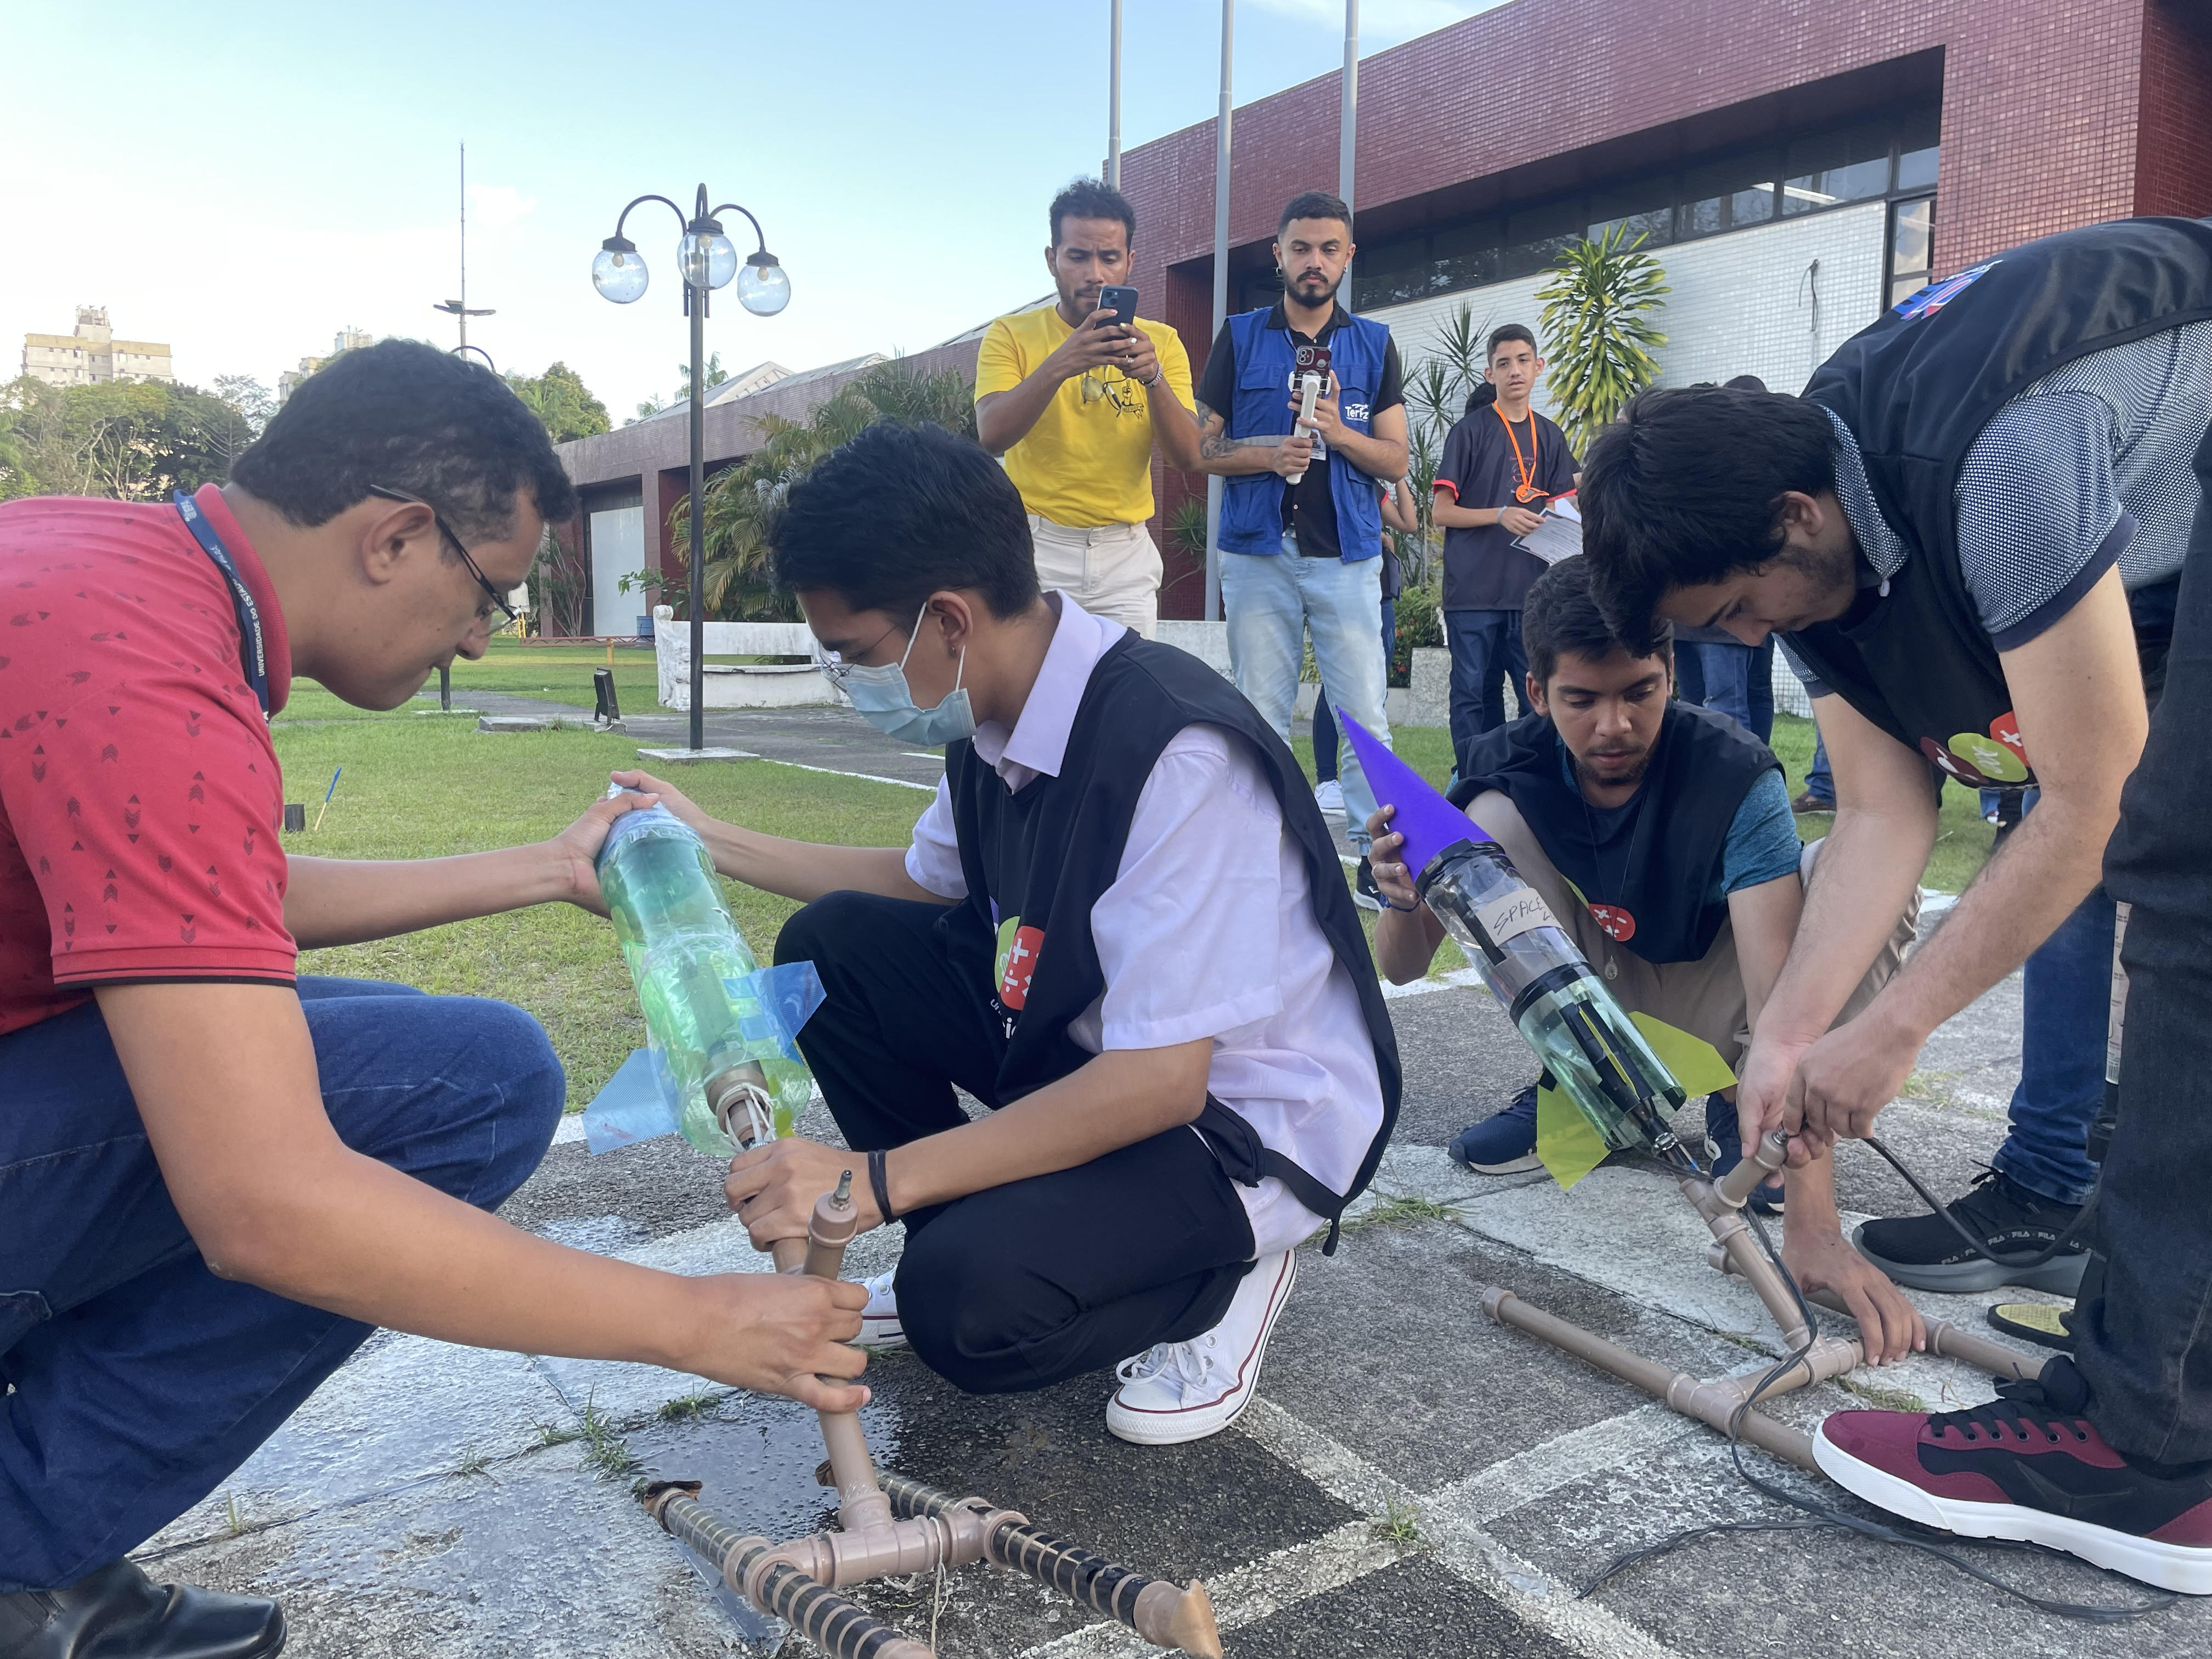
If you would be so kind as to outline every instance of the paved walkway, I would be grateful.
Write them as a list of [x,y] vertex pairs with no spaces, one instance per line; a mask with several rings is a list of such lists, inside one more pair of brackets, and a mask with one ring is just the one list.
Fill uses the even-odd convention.
[[[1576,1591],[1612,1558],[1694,1524],[1795,1516],[1736,1480],[1720,1437],[1480,1314],[1480,1287],[1496,1283],[1653,1357],[1709,1376],[1757,1364],[1775,1346],[1749,1293],[1705,1267],[1703,1225],[1656,1171],[1606,1167],[1566,1194],[1540,1176],[1486,1180],[1455,1170],[1440,1149],[1464,1122],[1503,1105],[1534,1069],[1516,1033],[1479,988],[1427,986],[1391,1001],[1408,1078],[1401,1127],[1362,1219],[1332,1260],[1310,1249],[1270,1354],[1261,1397],[1233,1431],[1194,1446],[1139,1449],[1105,1434],[1106,1373],[1029,1396],[962,1397],[903,1354],[875,1360],[867,1425],[880,1462],[952,1491],[986,1494],[1139,1571],[1209,1583],[1234,1656],[1921,1656],[2125,1659],[2212,1651],[2212,1607],[2191,1605],[2118,1627],[2068,1623],[1999,1598],[1920,1554],[1830,1532],[1726,1533],[1632,1570],[1584,1600]],[[703,1479],[708,1500],[744,1527],[788,1536],[828,1516],[811,1423],[799,1408],[645,1366],[503,1356],[382,1334],[227,1485],[150,1546],[161,1573],[286,1597],[301,1656],[684,1656],[762,1653],[628,1495],[638,1474]],[[717,1166],[666,1139],[597,1159],[564,1143],[506,1209],[509,1218],[561,1241],[687,1273],[764,1268],[723,1207]],[[1999,1140],[2020,1041],[2016,979],[1939,1031],[1884,1132],[1940,1191],[1958,1188]],[[866,1586],[858,1599],[949,1656],[1091,1659],[1147,1651],[1129,1634],[1011,1574],[976,1565],[945,1577]],[[928,768],[845,717],[810,714],[718,717],[710,740],[788,761],[925,782]],[[1775,1414],[1805,1426],[1873,1388],[1950,1406],[1988,1398],[1987,1379],[1925,1359],[1786,1398]],[[1966,1546],[1989,1569],[2045,1596],[2126,1601],[2132,1587],[2069,1562]],[[1897,1213],[1910,1200],[1872,1153],[1848,1147],[1838,1170],[1847,1210]],[[895,1230],[864,1237],[850,1258],[855,1275],[890,1264]],[[1928,1310],[1971,1324],[1994,1297],[1929,1298]],[[1746,1453],[1763,1474],[1802,1492],[1817,1483]],[[831,1133],[817,1104],[805,1131]]]

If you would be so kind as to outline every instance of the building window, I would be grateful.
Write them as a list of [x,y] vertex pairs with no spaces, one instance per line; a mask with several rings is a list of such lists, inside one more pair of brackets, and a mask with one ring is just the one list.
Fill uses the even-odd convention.
[[[1653,248],[1873,200],[1919,198],[1920,222],[1926,223],[1938,165],[1937,111],[1932,105],[1911,107],[1778,143],[1711,155],[1675,172],[1625,178],[1577,194],[1515,205],[1504,212],[1470,216],[1364,246],[1360,251],[1347,296],[1355,310],[1364,311],[1540,273],[1579,236],[1596,237],[1618,224]],[[1271,304],[1279,289],[1269,275],[1245,283],[1249,304]],[[1926,267],[1898,262],[1894,216],[1889,265],[1899,278]]]
[[1932,276],[1932,226],[1934,198],[1924,197],[1895,202],[1891,205],[1887,255],[1887,304],[1893,306],[1928,284]]

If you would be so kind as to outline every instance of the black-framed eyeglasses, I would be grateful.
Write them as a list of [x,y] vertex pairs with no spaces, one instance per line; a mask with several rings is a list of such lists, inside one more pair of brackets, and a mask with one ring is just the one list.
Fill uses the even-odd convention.
[[817,645],[815,649],[814,665],[834,686],[842,690],[853,669],[862,665],[855,659],[866,656],[897,631],[895,624],[887,628],[867,646],[848,655],[831,653]]
[[[489,580],[469,550],[436,509],[421,498],[383,485],[371,484],[367,487],[368,494],[384,499],[426,507],[431,513],[436,529],[460,558],[467,570],[489,599],[490,606],[495,608],[510,623],[518,620],[518,612],[508,604],[505,595]],[[480,610],[479,616],[489,616],[489,610]]]

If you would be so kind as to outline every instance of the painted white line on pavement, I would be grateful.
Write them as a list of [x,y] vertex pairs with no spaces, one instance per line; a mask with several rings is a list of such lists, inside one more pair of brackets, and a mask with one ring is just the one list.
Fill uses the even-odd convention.
[[936,788],[935,785],[844,769],[817,766],[763,756],[758,757],[768,763],[831,775],[843,776],[924,791],[934,794]]
[[[1575,1482],[1609,1469],[1649,1459],[1667,1446],[1703,1432],[1701,1426],[1656,1401],[1560,1435],[1471,1475],[1426,1501],[1431,1513],[1452,1516],[1468,1525],[1481,1526]],[[1752,1361],[1749,1369],[1761,1368],[1765,1362]]]
[[[1441,1565],[1555,1640],[1590,1659],[1680,1659],[1676,1650],[1596,1602],[1576,1600],[1573,1591],[1518,1556],[1449,1501],[1459,1487],[1447,1488],[1435,1501],[1416,1498],[1401,1484],[1343,1446],[1263,1398],[1255,1400],[1240,1421],[1240,1429],[1340,1500],[1381,1519],[1395,1498],[1402,1512],[1409,1498],[1418,1512],[1423,1536]],[[1562,1470],[1575,1467],[1578,1458],[1571,1451],[1558,1465]],[[1541,1463],[1531,1463],[1527,1472],[1540,1474]],[[1577,1440],[1571,1434],[1551,1444]]]

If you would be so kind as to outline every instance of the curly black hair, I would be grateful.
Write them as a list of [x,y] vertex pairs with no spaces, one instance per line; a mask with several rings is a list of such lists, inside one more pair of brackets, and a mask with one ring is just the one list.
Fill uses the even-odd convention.
[[372,484],[406,492],[429,503],[465,538],[501,539],[514,533],[517,498],[523,494],[549,525],[574,517],[578,499],[542,423],[493,370],[422,343],[391,339],[343,354],[301,385],[232,467],[232,480],[301,526],[320,526],[367,497]]
[[1085,177],[1074,179],[1054,197],[1048,209],[1052,246],[1059,247],[1064,220],[1069,217],[1095,220],[1117,220],[1124,225],[1127,241],[1133,246],[1136,218],[1133,206],[1120,191],[1095,179]]

